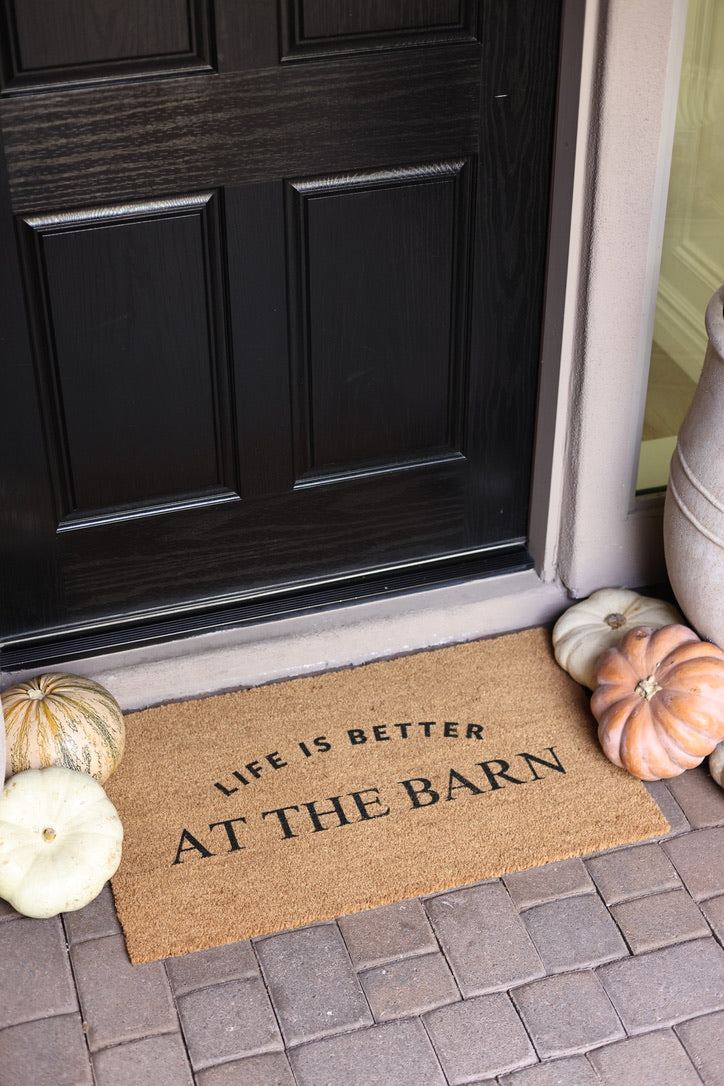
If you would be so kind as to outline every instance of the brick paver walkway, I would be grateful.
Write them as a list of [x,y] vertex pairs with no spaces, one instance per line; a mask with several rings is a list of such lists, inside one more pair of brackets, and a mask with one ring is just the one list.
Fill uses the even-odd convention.
[[44,921],[27,920],[0,903],[0,1086],[342,1086],[456,1086],[469,1083],[526,1086],[724,1086],[724,794],[701,767],[674,780],[649,786],[673,826],[666,838],[560,862],[467,887],[225,947],[135,967],[129,964],[108,886],[85,910]]

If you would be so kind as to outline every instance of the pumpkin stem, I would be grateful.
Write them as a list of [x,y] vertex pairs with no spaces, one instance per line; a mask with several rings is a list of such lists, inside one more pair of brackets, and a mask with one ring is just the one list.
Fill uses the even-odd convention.
[[647,678],[639,681],[635,688],[635,692],[641,697],[649,701],[653,698],[656,693],[662,689],[655,679],[654,674]]
[[46,842],[50,842],[54,840],[56,836],[56,831],[51,827],[46,827],[42,832],[42,837]]
[[607,625],[612,629],[618,629],[626,624],[626,619],[624,615],[620,613],[614,612],[606,616],[604,620]]
[[29,690],[28,689],[27,694],[28,698],[32,700],[44,700],[45,694],[43,690],[37,688],[33,688]]

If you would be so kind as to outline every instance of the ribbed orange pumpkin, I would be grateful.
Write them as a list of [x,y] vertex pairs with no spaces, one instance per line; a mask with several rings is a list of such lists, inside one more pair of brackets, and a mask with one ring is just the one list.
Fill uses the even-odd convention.
[[627,633],[619,644],[603,653],[596,668],[596,688],[591,700],[591,708],[599,724],[598,735],[605,754],[614,764],[621,766],[640,779],[653,780],[675,776],[698,765],[724,738],[724,651],[711,643],[700,640],[693,631],[682,625],[674,624],[658,629],[645,626],[637,627]]

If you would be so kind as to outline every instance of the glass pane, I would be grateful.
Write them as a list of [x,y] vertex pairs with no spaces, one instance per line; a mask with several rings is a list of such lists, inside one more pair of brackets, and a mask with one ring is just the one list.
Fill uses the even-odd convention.
[[690,0],[669,188],[666,220],[637,487],[639,493],[665,488],[677,434],[700,376],[706,345],[704,314],[710,297],[724,280],[724,0]]

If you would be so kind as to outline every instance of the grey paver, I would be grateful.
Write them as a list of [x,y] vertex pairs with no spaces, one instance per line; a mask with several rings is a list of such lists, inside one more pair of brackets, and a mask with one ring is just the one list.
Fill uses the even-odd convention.
[[460,999],[460,993],[443,955],[438,951],[431,954],[396,961],[359,974],[361,983],[375,1020],[381,1022],[408,1015],[421,1013]]
[[419,1019],[406,1019],[328,1038],[295,1049],[290,1052],[290,1061],[298,1086],[419,1086],[446,1086],[445,1079],[429,1038]]
[[228,980],[259,976],[259,965],[249,940],[226,945],[202,950],[166,959],[165,966],[174,994],[179,995],[197,988],[219,983]]
[[292,1045],[316,1039],[338,1031],[373,1023],[373,1019],[340,933],[335,924],[320,924],[258,940],[256,950],[286,1044]]
[[195,1075],[197,1086],[296,1086],[286,1054],[278,1052],[248,1057],[242,1060],[218,1065],[199,1072]]
[[624,1037],[623,1027],[603,987],[593,972],[585,970],[572,973],[559,974],[534,981],[513,991],[511,996],[542,1059],[577,1054]]
[[426,903],[426,909],[464,997],[508,988],[544,974],[544,969],[535,948],[504,887],[496,882],[457,891],[430,899]]
[[0,922],[8,920],[17,919],[20,915],[9,903],[4,900],[0,899]]
[[84,941],[71,947],[71,955],[83,1016],[88,1024],[88,1041],[91,1051],[155,1033],[178,1031],[178,1021],[165,971],[160,961],[133,966],[129,962],[123,937],[118,935]]
[[572,858],[547,864],[539,867],[517,872],[504,876],[503,881],[515,905],[521,910],[550,901],[584,893],[595,892],[595,888],[582,859]]
[[655,801],[669,823],[669,831],[666,837],[668,839],[689,831],[691,827],[684,813],[672,794],[667,787],[665,781],[643,782],[646,789]]
[[62,925],[59,917],[43,920],[20,917],[0,925],[0,968],[3,996],[0,1000],[0,1028],[32,1019],[68,1014],[78,1010],[78,1002],[73,982]]
[[154,1086],[193,1086],[193,1078],[188,1062],[185,1047],[179,1033],[152,1036],[101,1050],[94,1055],[93,1064],[96,1086],[134,1086],[148,1083]]
[[679,887],[680,881],[671,862],[658,844],[651,843],[626,848],[590,858],[586,861],[587,867],[604,901],[609,905],[641,896]]
[[194,1071],[218,1063],[266,1052],[281,1051],[284,1047],[269,999],[261,978],[252,977],[198,989],[177,998],[180,1022]]
[[724,1078],[722,1071],[724,1064],[724,1010],[716,1013],[697,1018],[681,1023],[675,1027],[675,1031],[684,1045],[705,1086],[720,1086]]
[[699,1076],[680,1041],[671,1030],[662,1030],[623,1040],[590,1053],[588,1057],[599,1076],[604,1086],[619,1086],[623,1083],[634,1083],[638,1086],[701,1086]]
[[585,1056],[577,1055],[543,1062],[501,1077],[499,1081],[501,1086],[600,1086],[600,1079]]
[[688,942],[599,967],[598,973],[628,1032],[632,1034],[648,1031],[724,1007],[724,950],[711,938]]
[[481,996],[428,1013],[423,1019],[448,1081],[452,1086],[494,1076],[536,1062],[535,1051],[516,1011],[507,995],[502,992]]
[[724,824],[724,791],[712,779],[704,762],[699,768],[684,773],[677,777],[667,780],[666,785],[683,811],[692,828],[702,828]]
[[724,871],[724,826],[722,827],[698,830],[683,837],[665,843],[664,847],[689,892],[695,900],[699,901],[722,893],[722,871]]
[[357,970],[368,969],[404,957],[428,953],[437,949],[437,942],[421,902],[417,898],[403,902],[379,907],[340,918],[339,925],[353,964]]
[[0,1083],[4,1086],[92,1086],[93,1080],[80,1014],[75,1013],[22,1023],[0,1031]]
[[627,956],[628,949],[614,921],[596,894],[566,898],[533,908],[522,913],[522,917],[548,973],[560,972],[597,965]]
[[720,897],[710,898],[702,902],[700,907],[702,912],[720,943],[724,944],[724,896],[718,896]]
[[[666,783],[649,785],[679,818],[679,836],[552,864],[467,887],[368,911],[292,931],[131,968],[108,886],[86,909],[46,921],[29,920],[0,901],[0,954],[3,997],[0,1001],[0,1086],[131,1086],[152,1081],[160,1086],[430,1086],[461,1083],[508,1086],[724,1086],[724,952],[710,932],[724,941],[723,825],[717,823],[703,769],[677,786],[698,829],[691,831]],[[69,967],[73,960],[81,1008]],[[614,920],[635,956],[628,955]]]
[[63,914],[63,922],[69,943],[79,942],[88,939],[121,933],[121,927],[117,917],[110,885],[106,884],[97,897],[84,908]]
[[709,933],[709,928],[700,910],[683,888],[632,900],[610,908],[611,912],[633,953],[637,954],[692,939],[706,937]]

